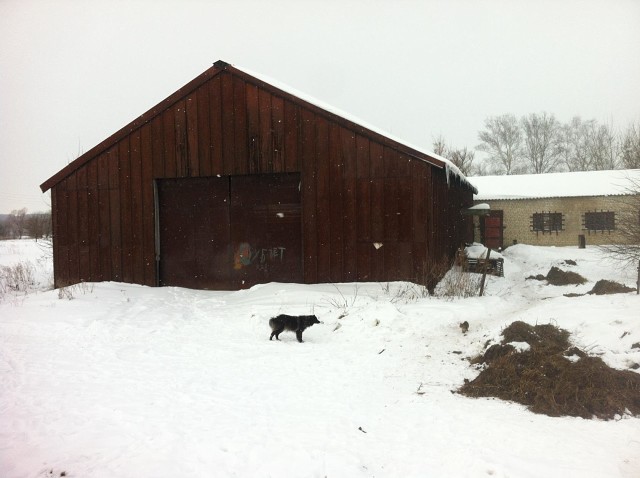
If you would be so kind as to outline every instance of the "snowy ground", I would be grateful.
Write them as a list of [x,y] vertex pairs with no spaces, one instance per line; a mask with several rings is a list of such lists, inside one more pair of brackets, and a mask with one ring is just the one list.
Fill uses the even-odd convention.
[[[640,340],[640,297],[634,293],[607,296],[561,297],[565,292],[587,292],[598,279],[612,279],[634,287],[635,272],[604,261],[596,249],[547,248],[518,245],[504,251],[506,278],[490,278],[486,297],[450,300],[430,298],[411,299],[405,284],[313,285],[269,284],[238,292],[211,292],[172,288],[152,288],[116,283],[88,284],[67,289],[67,294],[40,290],[25,295],[6,294],[0,301],[0,477],[339,477],[640,477],[640,419],[627,417],[606,421],[536,416],[522,406],[493,399],[470,399],[451,392],[478,373],[465,359],[481,352],[487,340],[498,340],[502,329],[515,320],[554,324],[572,331],[575,344],[620,369],[640,362],[640,350],[630,347]],[[282,342],[269,341],[268,318],[279,313],[314,313],[325,323],[304,331],[305,344],[298,344],[293,333],[282,333]],[[37,288],[44,288],[51,270],[49,261],[35,261],[42,251],[29,241],[0,241],[0,266],[30,259],[39,276]],[[551,265],[578,272],[590,280],[583,286],[553,287],[524,277],[547,273]],[[458,324],[466,319],[471,326],[464,336]],[[561,264],[567,258],[577,261],[576,267]]]

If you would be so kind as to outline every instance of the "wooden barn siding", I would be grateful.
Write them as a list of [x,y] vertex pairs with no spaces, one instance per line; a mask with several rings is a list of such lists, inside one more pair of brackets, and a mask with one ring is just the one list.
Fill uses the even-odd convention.
[[[419,281],[427,257],[453,253],[461,240],[460,232],[450,223],[471,195],[447,187],[443,171],[332,121],[328,117],[227,72],[222,72],[192,91],[77,170],[52,188],[56,258],[55,269],[56,287],[83,281],[111,280],[156,285],[155,230],[153,180],[159,178],[289,172],[300,172],[304,188],[301,192],[303,207],[303,266],[305,282],[380,281],[411,278]],[[378,249],[372,246],[375,241],[384,245]]]

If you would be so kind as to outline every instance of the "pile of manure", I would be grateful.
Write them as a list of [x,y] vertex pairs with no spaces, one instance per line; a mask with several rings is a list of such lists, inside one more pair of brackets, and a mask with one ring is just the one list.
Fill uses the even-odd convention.
[[609,294],[626,293],[630,292],[634,292],[637,290],[634,288],[628,287],[622,284],[613,281],[605,280],[599,280],[594,286],[592,290],[588,294],[602,295]]
[[[466,382],[457,392],[470,397],[494,397],[520,403],[527,406],[532,412],[554,416],[573,416],[585,418],[611,419],[624,414],[640,415],[640,374],[635,372],[612,369],[599,358],[590,356],[579,349],[570,345],[568,332],[550,324],[533,326],[517,320],[504,330],[502,344],[493,344],[484,354],[471,362],[487,364],[476,380]],[[530,349],[519,352],[509,342],[528,342]]]
[[588,281],[584,277],[577,273],[570,271],[564,271],[553,265],[547,274],[546,279],[549,284],[557,286],[572,285],[580,285],[585,283]]

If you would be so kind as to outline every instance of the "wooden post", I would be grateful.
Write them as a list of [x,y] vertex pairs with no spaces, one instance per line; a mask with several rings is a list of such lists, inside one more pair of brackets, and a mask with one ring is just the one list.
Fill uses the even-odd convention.
[[487,254],[485,260],[481,282],[479,296],[483,296],[484,289],[487,272],[490,254],[491,249],[487,247]]

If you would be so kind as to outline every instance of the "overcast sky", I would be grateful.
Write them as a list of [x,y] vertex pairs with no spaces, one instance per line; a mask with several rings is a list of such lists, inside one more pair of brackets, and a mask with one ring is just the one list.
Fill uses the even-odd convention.
[[640,0],[472,0],[374,1],[344,0],[246,1],[242,0],[70,1],[0,0],[0,214],[26,206],[32,212],[48,209],[49,197],[40,193],[39,185],[68,163],[165,98],[219,60],[268,76],[340,109],[421,148],[430,151],[433,138],[441,134],[455,147],[478,145],[477,135],[487,117],[505,113],[523,114],[546,111],[567,122],[574,114],[623,127],[640,119]]

